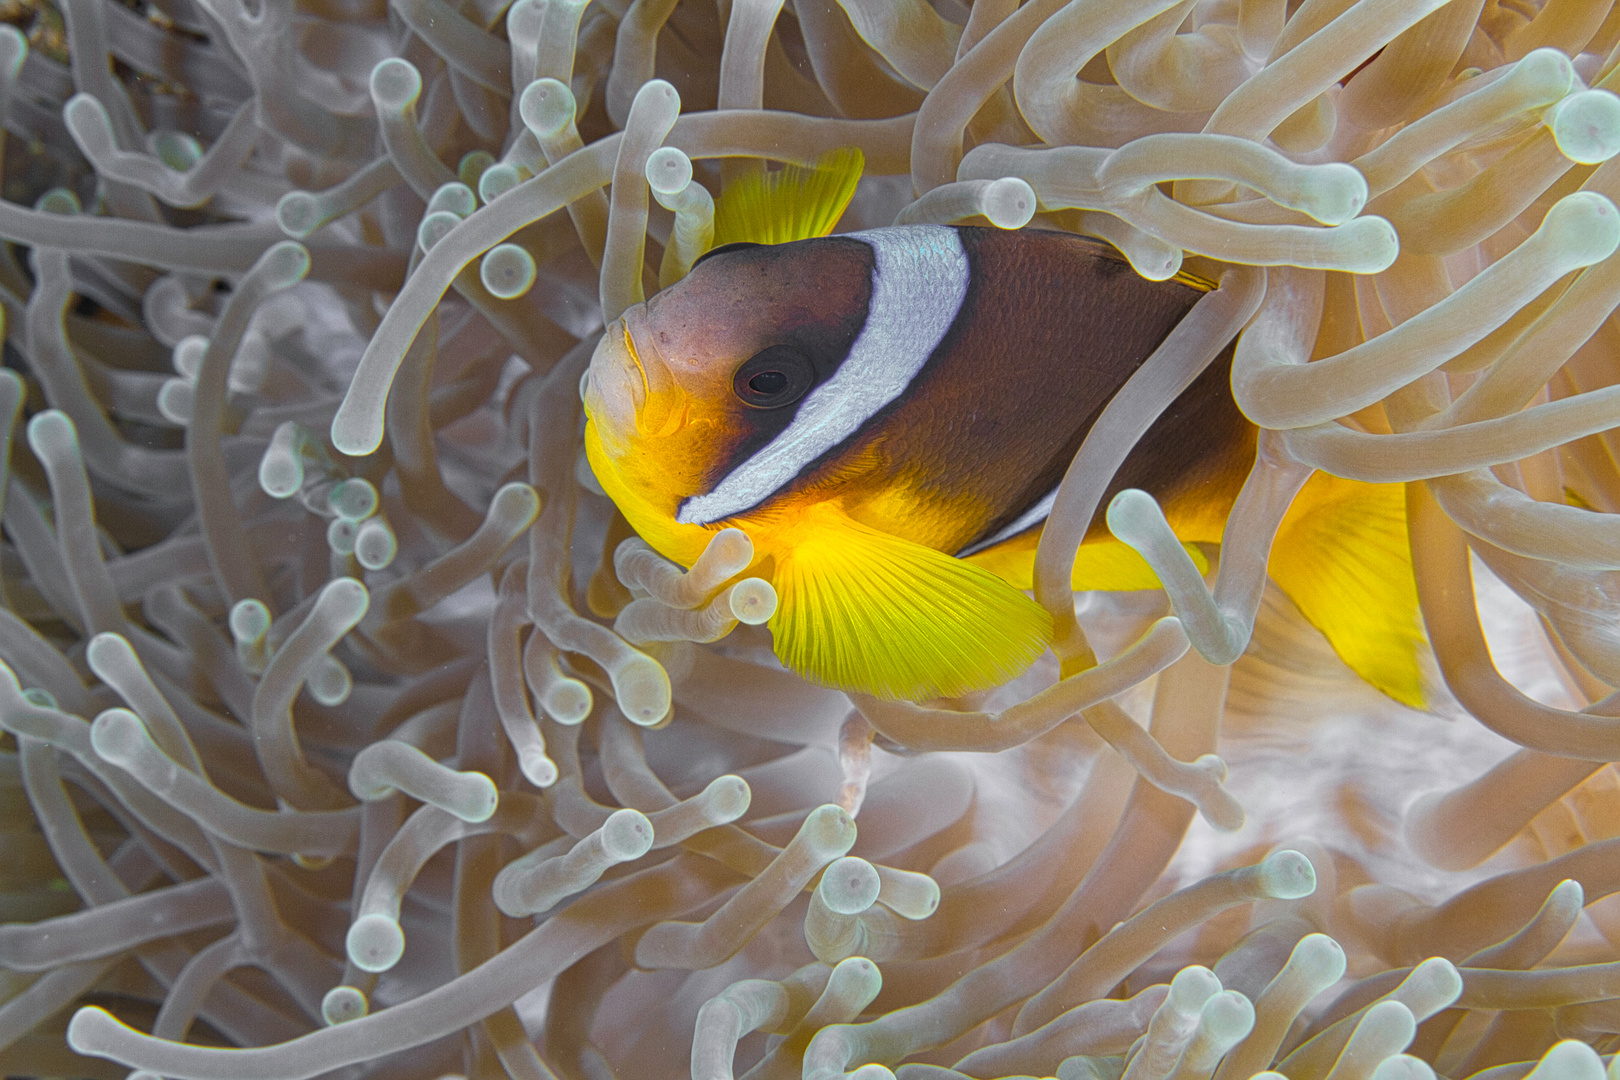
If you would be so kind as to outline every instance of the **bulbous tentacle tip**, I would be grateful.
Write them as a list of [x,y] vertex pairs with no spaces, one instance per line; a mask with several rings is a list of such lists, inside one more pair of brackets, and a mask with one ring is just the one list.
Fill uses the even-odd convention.
[[1620,98],[1608,90],[1594,89],[1571,94],[1549,110],[1547,119],[1560,152],[1574,162],[1584,165],[1600,164],[1620,153]]
[[75,1052],[89,1056],[108,1056],[110,1038],[125,1027],[106,1010],[98,1006],[85,1006],[77,1009],[69,1022],[66,1035],[68,1044]]
[[1316,871],[1310,860],[1300,852],[1285,849],[1268,855],[1259,866],[1262,875],[1263,887],[1270,896],[1276,899],[1299,899],[1312,894],[1317,885]]
[[328,1026],[334,1026],[362,1018],[369,1012],[369,1001],[366,994],[357,987],[340,985],[327,992],[323,997],[321,1004],[322,1017]]
[[394,111],[403,111],[414,104],[422,90],[422,78],[416,67],[406,60],[395,57],[382,60],[373,68],[370,77],[370,87],[373,98],[379,108]]
[[627,862],[639,858],[652,848],[655,838],[654,827],[646,815],[632,809],[621,809],[611,814],[603,825],[600,832],[604,852],[616,861]]
[[611,675],[616,701],[627,718],[640,726],[649,727],[660,723],[671,711],[673,700],[668,672],[657,661],[643,654],[637,654]]
[[406,941],[398,920],[379,914],[368,914],[358,919],[351,925],[346,938],[346,948],[349,959],[357,968],[370,973],[381,973],[392,969],[403,955]]

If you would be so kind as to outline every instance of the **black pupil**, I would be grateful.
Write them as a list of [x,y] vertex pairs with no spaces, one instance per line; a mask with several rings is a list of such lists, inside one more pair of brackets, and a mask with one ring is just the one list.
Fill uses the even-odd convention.
[[772,396],[780,393],[788,387],[788,376],[780,371],[770,370],[754,374],[748,381],[748,386],[750,390],[763,396]]

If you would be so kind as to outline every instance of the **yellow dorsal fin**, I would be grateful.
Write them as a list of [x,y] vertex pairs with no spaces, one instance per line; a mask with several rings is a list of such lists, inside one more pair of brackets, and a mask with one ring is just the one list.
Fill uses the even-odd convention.
[[1399,484],[1366,484],[1317,473],[1308,481],[1283,520],[1270,557],[1269,574],[1313,625],[1321,630],[1342,660],[1366,681],[1400,703],[1419,709],[1426,708],[1423,670],[1420,659],[1427,646],[1421,626],[1406,527],[1403,486]]
[[857,147],[843,147],[821,155],[811,167],[789,166],[772,173],[756,167],[729,184],[715,204],[713,247],[739,242],[776,244],[826,235],[832,230],[851,200],[864,165],[863,154]]
[[774,580],[780,606],[769,623],[778,656],[788,668],[816,683],[890,699],[916,700],[955,695],[1004,683],[1022,673],[1046,648],[1051,638],[1051,618],[1039,605],[983,568],[858,523],[826,503],[810,509],[779,550]]

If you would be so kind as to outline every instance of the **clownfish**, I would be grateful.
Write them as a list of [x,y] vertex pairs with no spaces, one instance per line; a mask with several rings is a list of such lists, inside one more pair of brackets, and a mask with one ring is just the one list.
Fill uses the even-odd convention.
[[[816,683],[895,700],[956,696],[1014,679],[1049,647],[1051,619],[1029,596],[1036,544],[1059,482],[1094,421],[1111,398],[1211,286],[1193,278],[1147,281],[1107,244],[1063,231],[907,224],[775,243],[731,242],[713,247],[684,277],[607,326],[583,381],[586,455],[599,482],[637,533],[661,554],[689,567],[724,526],[741,527],[753,541],[756,562],[744,573],[771,581],[780,599],[769,626],[782,664]],[[1422,636],[1406,541],[1401,486],[1360,484],[1317,473],[1297,500],[1274,545],[1270,574],[1359,675],[1399,701],[1423,708]],[[1152,425],[1114,478],[1102,505],[1125,487],[1152,493],[1201,570],[1254,460],[1257,431],[1231,398],[1231,345]],[[1074,564],[1075,589],[1139,589],[1159,586],[1142,558],[1109,534],[1100,511]],[[789,172],[767,190],[779,196],[812,186]]]

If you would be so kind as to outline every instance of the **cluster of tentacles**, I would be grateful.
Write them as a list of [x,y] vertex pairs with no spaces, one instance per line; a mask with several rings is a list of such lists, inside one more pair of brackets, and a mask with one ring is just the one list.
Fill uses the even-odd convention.
[[[0,1066],[7,1075],[193,1080],[658,1078],[1288,1080],[1599,1080],[1620,1035],[1620,714],[1619,390],[1620,8],[1604,0],[845,0],[95,0],[0,6],[0,192],[0,496]],[[579,379],[603,323],[686,270],[708,244],[723,178],[763,162],[804,164],[846,145],[863,151],[867,172],[842,227],[938,221],[1068,229],[1108,239],[1148,278],[1188,269],[1219,283],[1103,413],[1059,492],[1037,562],[1035,597],[1055,616],[1055,652],[1015,683],[968,702],[877,703],[806,684],[774,661],[748,537],[728,529],[686,570],[634,540],[581,461]],[[1356,679],[1267,578],[1263,554],[1311,469],[1406,487],[1410,553],[1433,660],[1428,713],[1403,709]],[[1116,504],[1109,521],[1157,570],[1163,591],[1074,596],[1067,572],[1114,470],[1160,411],[1240,329],[1232,387],[1263,435],[1210,579],[1199,577],[1150,499]]]

